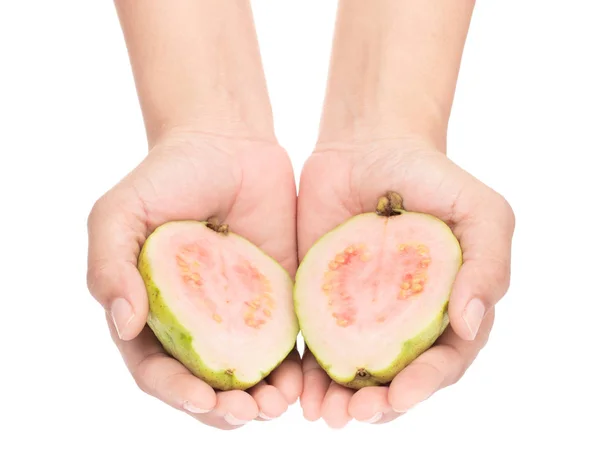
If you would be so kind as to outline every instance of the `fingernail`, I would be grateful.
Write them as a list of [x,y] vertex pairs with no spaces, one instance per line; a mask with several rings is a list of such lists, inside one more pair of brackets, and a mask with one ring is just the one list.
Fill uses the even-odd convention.
[[231,425],[236,426],[243,425],[249,422],[250,421],[244,420],[242,420],[235,417],[230,413],[226,413],[224,417],[225,421]]
[[362,422],[372,424],[377,422],[381,419],[383,414],[382,412],[378,412],[369,419],[367,420],[362,421]]
[[482,301],[476,298],[470,301],[463,312],[462,317],[471,335],[469,340],[473,340],[476,336],[480,326],[485,313],[485,307]]
[[131,306],[128,301],[122,298],[118,298],[113,301],[111,306],[110,313],[117,332],[119,338],[123,339],[123,333],[134,317],[133,310]]
[[408,412],[412,407],[416,406],[419,402],[419,401],[414,404],[410,406],[407,407],[406,404],[402,408],[392,405],[392,410],[396,413],[400,414],[404,414]]
[[259,412],[258,416],[263,419],[267,420],[271,420],[274,418],[265,414],[261,411],[262,412]]
[[191,413],[198,414],[202,414],[210,412],[210,410],[203,409],[196,406],[192,404],[188,401],[183,402],[183,408],[189,412]]

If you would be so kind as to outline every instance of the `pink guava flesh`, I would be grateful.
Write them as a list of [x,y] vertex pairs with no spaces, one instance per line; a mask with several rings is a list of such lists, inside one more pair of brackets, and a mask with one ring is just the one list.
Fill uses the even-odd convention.
[[[292,282],[283,268],[248,241],[231,233],[224,235],[209,229],[205,224],[194,222],[167,223],[154,233],[145,248],[145,257],[149,262],[152,282],[159,290],[164,303],[177,320],[191,335],[193,350],[210,371],[226,371],[244,383],[254,383],[261,379],[261,373],[270,371],[294,346],[298,329],[292,303]],[[160,312],[156,316],[160,321]]]
[[405,212],[400,215],[386,218],[373,213],[356,216],[318,241],[306,255],[297,274],[295,293],[296,309],[305,341],[319,361],[334,378],[349,382],[360,370],[375,374],[387,370],[397,363],[404,343],[417,338],[430,328],[437,337],[442,329],[444,311],[454,279],[462,260],[460,246],[449,228],[442,221],[425,214]]

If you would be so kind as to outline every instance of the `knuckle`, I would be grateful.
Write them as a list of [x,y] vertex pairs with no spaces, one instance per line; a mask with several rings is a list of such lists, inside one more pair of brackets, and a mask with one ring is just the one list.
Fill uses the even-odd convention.
[[110,278],[109,272],[110,268],[108,264],[100,262],[93,262],[88,265],[86,277],[87,286],[88,290],[98,301],[102,302],[105,300],[99,298],[105,297],[101,293],[103,284]]
[[91,230],[96,222],[102,215],[106,213],[106,209],[108,204],[108,194],[105,194],[97,200],[93,205],[88,216],[87,223],[88,230]]
[[511,233],[514,231],[515,226],[516,222],[516,218],[515,213],[511,205],[505,197],[499,194],[498,193],[499,208],[499,212],[502,216],[505,222]]
[[490,277],[492,282],[497,285],[506,286],[510,281],[510,265],[508,260],[500,259],[494,259],[491,264],[491,273]]
[[453,385],[457,383],[464,375],[468,367],[468,363],[461,352],[457,348],[453,347],[448,347],[447,356],[449,365],[453,365],[450,369],[453,373],[449,376],[448,381],[448,385]]
[[421,365],[425,370],[429,370],[434,376],[439,378],[443,378],[447,375],[444,371],[445,368],[443,364],[439,365],[434,362],[422,362]]
[[152,395],[155,390],[156,377],[153,371],[152,364],[150,360],[153,356],[151,355],[146,357],[132,369],[132,376],[138,388],[148,395]]
[[459,369],[451,384],[455,384],[463,378],[469,366],[468,364],[463,361],[462,361]]
[[454,385],[456,384],[462,379],[466,372],[467,368],[466,366],[461,366],[461,367],[457,372],[450,380],[449,385]]
[[96,293],[96,289],[98,282],[102,279],[105,268],[103,265],[89,265],[88,267],[86,279],[89,292],[93,295]]
[[147,380],[142,376],[138,375],[134,375],[134,380],[139,389],[146,394],[151,395],[152,388],[150,386]]
[[139,366],[133,371],[132,375],[135,382],[139,389],[148,395],[150,393],[150,389],[149,384],[146,377],[146,370],[143,366]]
[[501,260],[495,260],[492,267],[492,272],[490,277],[492,282],[493,283],[504,291],[508,289],[510,285],[510,271],[511,273],[510,265],[510,261],[505,259]]

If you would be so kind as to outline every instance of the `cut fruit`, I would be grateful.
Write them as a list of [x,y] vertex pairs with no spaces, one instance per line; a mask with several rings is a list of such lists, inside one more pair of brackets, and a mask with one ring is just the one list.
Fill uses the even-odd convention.
[[448,325],[447,304],[455,277],[462,263],[462,253],[459,243],[449,227],[442,221],[428,214],[404,211],[399,194],[390,192],[378,201],[376,212],[355,216],[325,235],[310,248],[297,271],[294,292],[295,308],[305,342],[321,366],[335,382],[356,389],[368,386],[387,384],[405,367],[434,343]]
[[182,363],[194,374],[219,390],[246,389],[256,384],[278,366],[294,347],[299,330],[292,303],[292,282],[287,272],[275,261],[246,239],[230,232],[227,227],[209,219],[209,222],[181,221],[166,223],[155,230],[147,239],[140,254],[138,267],[146,285],[149,299],[149,311],[148,324],[167,352]]

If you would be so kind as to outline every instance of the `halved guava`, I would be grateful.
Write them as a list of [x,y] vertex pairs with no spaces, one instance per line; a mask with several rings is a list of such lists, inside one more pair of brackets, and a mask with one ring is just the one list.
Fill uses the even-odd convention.
[[439,219],[427,214],[405,211],[398,193],[389,193],[379,200],[376,212],[357,215],[325,235],[310,248],[297,271],[294,293],[295,307],[304,341],[331,379],[353,389],[389,383],[401,370],[432,345],[448,325],[447,304],[455,277],[462,263],[462,253],[459,243],[449,227]]
[[148,324],[168,353],[182,363],[194,374],[219,390],[246,389],[254,385],[276,368],[294,347],[299,330],[292,303],[292,281],[287,272],[275,261],[250,242],[228,230],[227,226],[215,222],[177,221],[167,223],[157,228],[147,239],[140,254],[138,267],[146,286],[149,299],[149,311]]

